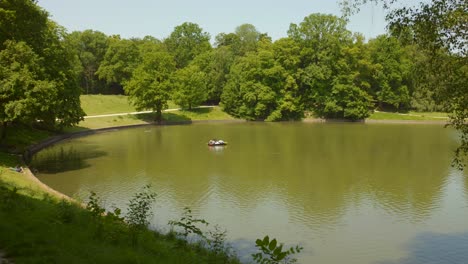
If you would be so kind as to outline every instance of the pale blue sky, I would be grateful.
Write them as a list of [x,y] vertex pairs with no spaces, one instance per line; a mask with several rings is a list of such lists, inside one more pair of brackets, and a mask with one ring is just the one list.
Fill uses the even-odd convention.
[[[108,35],[119,34],[124,38],[139,37],[150,35],[160,39],[166,38],[173,31],[174,27],[185,22],[195,22],[211,35],[212,39],[219,33],[229,33],[234,31],[237,26],[246,23],[253,24],[261,33],[267,33],[275,40],[286,36],[290,23],[300,23],[304,17],[312,13],[325,13],[340,16],[340,9],[337,0],[239,0],[233,1],[211,0],[199,0],[195,1],[183,0],[81,0],[77,1],[51,0],[39,0],[38,4],[49,12],[52,18],[69,31],[91,29],[101,31]],[[384,18],[385,14],[381,7],[369,5],[362,8],[360,13],[352,17],[348,27],[352,32],[361,32],[367,39],[384,33],[386,24]]]

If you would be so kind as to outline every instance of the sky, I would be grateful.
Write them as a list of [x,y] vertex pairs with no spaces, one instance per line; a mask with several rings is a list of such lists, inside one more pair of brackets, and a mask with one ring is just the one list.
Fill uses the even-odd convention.
[[[66,28],[69,32],[90,29],[100,31],[108,35],[119,35],[124,38],[136,37],[141,38],[148,35],[161,39],[168,37],[175,27],[185,22],[197,23],[203,30],[211,35],[212,41],[217,34],[234,32],[236,27],[242,24],[247,23],[254,25],[260,33],[267,33],[274,40],[287,36],[287,31],[291,23],[299,24],[307,16],[313,13],[320,13],[341,15],[338,0],[237,0],[233,1],[213,0],[199,0],[195,1],[185,0],[85,0],[74,1],[53,0],[39,0],[38,4],[50,13],[52,19]],[[361,8],[361,12],[351,18],[347,28],[353,32],[360,32],[368,39],[376,36],[385,33],[385,13],[381,7],[370,4]]]

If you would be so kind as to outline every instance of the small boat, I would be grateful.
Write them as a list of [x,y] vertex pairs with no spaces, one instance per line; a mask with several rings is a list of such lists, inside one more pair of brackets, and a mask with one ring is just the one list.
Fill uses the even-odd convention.
[[222,140],[219,140],[213,139],[208,142],[208,146],[223,146],[227,145],[227,142],[226,142]]

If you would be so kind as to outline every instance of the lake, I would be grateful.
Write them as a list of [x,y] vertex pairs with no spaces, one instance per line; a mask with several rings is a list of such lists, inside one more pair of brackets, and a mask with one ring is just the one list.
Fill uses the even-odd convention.
[[[298,256],[299,263],[354,263],[358,264],[429,263],[468,263],[468,175],[451,167],[454,149],[457,145],[456,131],[436,125],[312,123],[211,123],[175,126],[150,126],[98,134],[66,141],[43,150],[34,156],[31,167],[38,169],[37,177],[51,187],[70,196],[86,199],[93,190],[104,200],[107,208],[114,206],[124,209],[131,196],[150,183],[158,196],[153,208],[152,227],[164,232],[169,230],[168,221],[180,218],[184,207],[190,207],[196,217],[202,218],[227,230],[229,242],[243,260],[247,260],[254,249],[255,239],[268,235],[276,238],[287,246],[300,245],[305,249]],[[206,143],[212,138],[224,139],[230,144],[223,148],[209,148]]]

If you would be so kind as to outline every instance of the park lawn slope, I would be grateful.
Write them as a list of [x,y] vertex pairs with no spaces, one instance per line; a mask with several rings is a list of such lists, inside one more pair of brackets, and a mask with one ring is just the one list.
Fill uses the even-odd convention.
[[[81,95],[80,98],[82,108],[87,116],[120,113],[128,113],[137,111],[134,106],[131,105],[128,99],[128,96],[120,95]],[[178,108],[175,104],[171,102],[168,102],[169,108]]]

